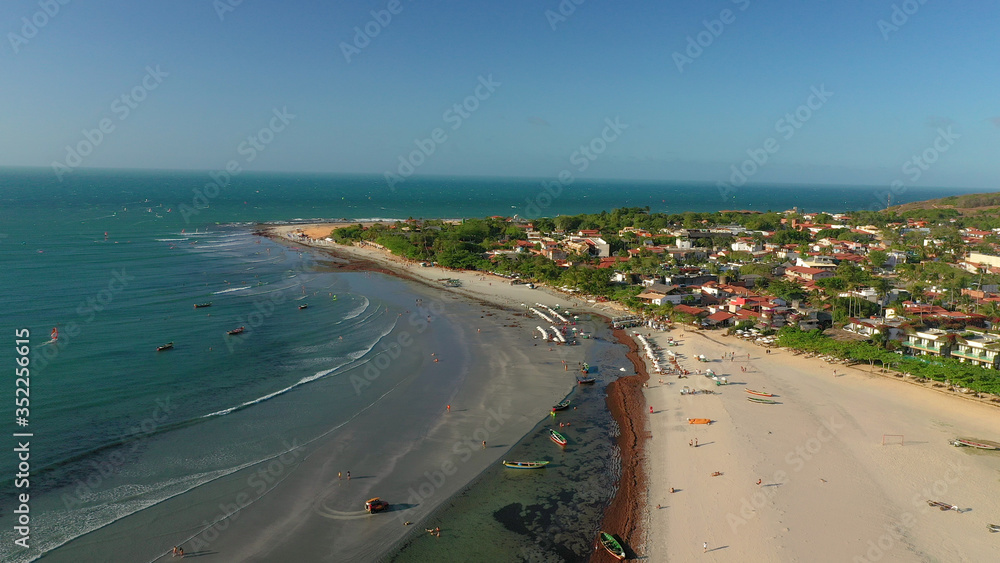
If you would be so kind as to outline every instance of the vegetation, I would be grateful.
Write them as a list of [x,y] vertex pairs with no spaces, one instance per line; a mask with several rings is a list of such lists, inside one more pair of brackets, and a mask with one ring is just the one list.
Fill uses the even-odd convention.
[[785,327],[778,331],[777,345],[798,350],[832,356],[837,358],[865,362],[873,366],[877,364],[899,372],[908,373],[917,378],[934,380],[984,393],[1000,394],[1000,371],[980,367],[950,358],[936,358],[929,362],[923,357],[903,356],[886,350],[873,343],[863,342],[837,341],[824,335],[821,330],[802,331],[795,327]]

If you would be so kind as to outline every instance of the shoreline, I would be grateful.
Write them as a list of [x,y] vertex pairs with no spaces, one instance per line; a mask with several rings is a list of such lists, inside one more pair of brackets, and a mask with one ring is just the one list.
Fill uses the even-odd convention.
[[[637,343],[629,334],[627,329],[612,329],[609,317],[617,312],[627,311],[609,303],[602,308],[570,295],[555,295],[550,290],[545,293],[573,303],[572,308],[583,310],[601,318],[618,342],[627,348],[626,356],[632,364],[636,375],[621,377],[607,384],[606,404],[620,432],[616,441],[622,459],[618,486],[601,519],[601,529],[610,531],[625,540],[625,544],[633,548],[644,544],[643,514],[647,511],[648,492],[646,488],[647,473],[644,461],[644,449],[648,436],[646,421],[643,411],[646,403],[642,388],[649,377]],[[325,242],[318,237],[337,225],[300,225],[263,226],[258,234],[274,239],[325,251],[341,259],[348,257],[346,263],[337,267],[346,270],[363,270],[376,271],[464,295],[469,298],[488,301],[501,306],[514,306],[510,299],[481,293],[464,286],[460,288],[445,288],[423,273],[464,278],[471,276],[484,279],[494,279],[507,285],[508,279],[484,273],[418,266],[417,274],[411,270],[416,264],[383,250]],[[529,298],[541,289],[528,289],[523,286],[508,286]],[[307,238],[287,236],[296,231],[302,232]],[[600,550],[592,561],[604,560]]]
[[[648,512],[648,493],[647,482],[649,473],[646,466],[646,444],[648,440],[648,424],[643,409],[646,403],[643,389],[649,378],[644,361],[639,354],[638,343],[627,333],[628,329],[612,329],[618,343],[629,349],[625,356],[632,362],[636,375],[621,377],[608,385],[606,403],[619,429],[618,445],[621,457],[621,472],[618,488],[602,519],[601,529],[624,540],[623,545],[629,554],[635,555],[635,548],[646,544],[643,513]],[[614,560],[605,550],[598,550],[595,561]]]

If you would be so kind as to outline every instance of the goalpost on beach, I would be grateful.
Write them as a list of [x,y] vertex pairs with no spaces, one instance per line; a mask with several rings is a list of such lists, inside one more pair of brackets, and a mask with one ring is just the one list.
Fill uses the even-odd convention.
[[902,446],[904,443],[904,435],[886,434],[882,434],[882,445],[884,446],[888,443],[896,443],[896,439],[898,438],[898,444]]

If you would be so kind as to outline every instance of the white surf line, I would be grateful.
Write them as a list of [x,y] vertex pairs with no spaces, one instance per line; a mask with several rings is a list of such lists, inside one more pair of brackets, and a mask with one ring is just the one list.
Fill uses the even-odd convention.
[[[364,408],[356,413],[350,418],[308,441],[300,445],[266,458],[243,465],[225,474],[195,486],[187,490],[157,502],[157,504],[198,487],[208,484],[236,472],[274,459],[291,452],[309,445],[346,425],[378,404],[384,398],[395,391],[402,384],[408,382],[409,378],[405,378],[399,382]],[[179,545],[188,542],[217,524],[239,513],[246,508],[250,507],[276,489],[283,481],[289,477],[301,466],[301,463],[291,468],[287,475],[276,482],[273,486],[251,502],[230,513],[219,518],[182,541]],[[169,552],[165,552],[148,562],[153,563],[167,556]],[[348,372],[369,362],[364,362],[343,371]],[[307,453],[302,461],[307,459],[313,454]]]

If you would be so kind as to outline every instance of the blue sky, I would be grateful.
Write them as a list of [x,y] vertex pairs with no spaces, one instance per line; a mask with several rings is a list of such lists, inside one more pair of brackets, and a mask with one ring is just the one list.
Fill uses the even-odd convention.
[[[568,168],[577,177],[725,182],[753,154],[768,156],[747,179],[754,182],[944,186],[996,190],[1000,148],[1000,53],[995,40],[1000,14],[997,2],[893,0],[644,2],[512,0],[489,2],[401,0],[386,26],[373,21],[372,11],[387,10],[390,0],[271,2],[245,0],[219,16],[218,7],[238,0],[174,0],[167,2],[52,0],[5,0],[0,22],[5,38],[0,50],[0,165],[152,168],[216,170],[233,160],[246,170],[400,174],[400,158],[410,159],[414,174],[551,177]],[[934,157],[917,179],[903,167],[914,155]],[[779,121],[798,110],[806,119],[787,139]],[[355,45],[356,27],[378,32],[345,58],[343,45]],[[101,122],[114,127],[89,151],[86,131],[100,129]],[[247,138],[275,124],[282,128],[265,132],[251,162]],[[678,67],[677,59],[701,33],[702,47]],[[600,149],[581,171],[580,146]],[[606,118],[627,125],[609,141]],[[145,96],[125,113],[121,95]],[[464,102],[475,109],[459,119],[451,108]],[[809,96],[814,88],[833,92],[824,102]],[[74,162],[66,146],[89,152]],[[47,4],[58,5],[58,14],[42,15]],[[284,108],[295,118],[271,119]],[[768,139],[776,141],[771,152],[760,152]],[[491,90],[476,87],[492,77]]]

